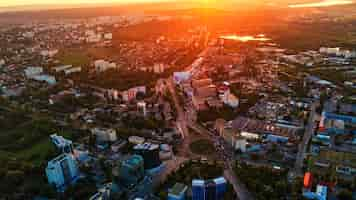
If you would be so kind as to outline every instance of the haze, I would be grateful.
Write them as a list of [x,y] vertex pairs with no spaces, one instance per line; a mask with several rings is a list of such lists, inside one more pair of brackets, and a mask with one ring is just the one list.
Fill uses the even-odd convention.
[[55,7],[66,5],[66,7],[73,5],[93,5],[112,4],[112,3],[116,4],[139,3],[165,2],[170,2],[174,1],[179,2],[183,2],[200,3],[204,5],[216,6],[220,4],[229,3],[240,3],[252,5],[263,4],[268,5],[280,5],[281,3],[290,7],[321,7],[338,5],[342,5],[354,3],[354,1],[350,0],[287,0],[283,1],[277,0],[254,0],[250,1],[246,0],[225,0],[221,1],[215,0],[64,0],[60,1],[38,0],[0,0],[0,7],[32,6],[33,7],[46,5],[47,6]]
[[59,1],[39,0],[0,0],[0,7],[18,6],[29,5],[44,5],[42,4],[51,5],[55,5],[74,4],[97,4],[116,3],[122,3],[151,2],[159,2],[163,0],[63,0]]

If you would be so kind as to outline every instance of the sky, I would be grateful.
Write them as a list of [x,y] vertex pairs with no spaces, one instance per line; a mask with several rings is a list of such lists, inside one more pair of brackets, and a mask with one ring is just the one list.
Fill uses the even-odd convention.
[[[0,7],[18,6],[31,5],[57,5],[80,4],[91,4],[122,3],[128,3],[145,2],[149,2],[172,1],[181,1],[179,0],[0,0]],[[326,6],[342,4],[347,4],[352,3],[352,0],[315,0],[315,3],[309,4],[298,5],[294,7],[313,7]],[[209,2],[214,2],[218,1],[219,2],[218,0],[190,0],[193,2],[197,2],[202,3],[209,4]],[[244,2],[242,1],[251,2],[266,2],[266,0],[227,0],[230,1],[235,1]],[[271,0],[272,3],[273,0]],[[295,6],[290,6],[293,7]]]
[[155,2],[164,1],[162,0],[0,0],[0,7],[16,6],[31,5],[40,5],[44,4],[46,5],[51,4],[55,5],[72,4],[94,4],[99,3],[97,4],[114,3],[125,3],[144,2]]

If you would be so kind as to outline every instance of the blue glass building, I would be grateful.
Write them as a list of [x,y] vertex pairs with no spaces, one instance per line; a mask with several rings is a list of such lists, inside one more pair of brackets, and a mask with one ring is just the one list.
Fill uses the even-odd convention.
[[72,154],[66,154],[66,153],[60,155],[52,160],[48,162],[46,169],[46,173],[49,184],[54,185],[57,190],[60,191],[64,191],[67,186],[75,182],[79,177],[79,171],[75,160],[74,159]]
[[203,180],[193,180],[192,183],[192,200],[205,200],[205,181]]
[[192,200],[223,200],[227,189],[227,182],[224,177],[220,177],[215,179],[209,180],[196,180],[196,179],[192,181]]
[[224,199],[224,196],[227,189],[227,183],[225,179],[226,178],[220,177],[215,179],[214,180],[216,187],[216,200],[220,200]]

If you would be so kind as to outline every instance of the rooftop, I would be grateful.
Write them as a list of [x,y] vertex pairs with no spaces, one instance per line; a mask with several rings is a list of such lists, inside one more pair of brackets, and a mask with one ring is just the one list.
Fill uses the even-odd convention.
[[182,193],[183,193],[187,190],[187,186],[181,183],[176,183],[170,190],[170,194],[176,195],[178,196]]

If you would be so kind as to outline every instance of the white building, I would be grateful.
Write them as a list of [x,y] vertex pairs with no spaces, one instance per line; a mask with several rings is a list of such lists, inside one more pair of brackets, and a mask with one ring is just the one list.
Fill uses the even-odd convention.
[[128,141],[132,144],[137,144],[135,145],[139,144],[143,144],[145,142],[145,138],[137,136],[130,136],[128,139]]
[[35,34],[34,32],[26,32],[22,34],[23,37],[28,38],[33,38]]
[[140,113],[142,113],[143,116],[146,116],[147,115],[146,102],[142,101],[141,101],[137,103],[137,108]]
[[95,128],[91,130],[92,134],[94,134],[96,136],[96,140],[99,142],[115,142],[117,140],[117,136],[116,131],[115,129],[105,128]]
[[23,71],[25,72],[25,76],[28,78],[32,78],[34,76],[41,74],[43,72],[43,68],[41,67],[28,67]]
[[99,72],[103,72],[109,69],[117,69],[117,67],[116,63],[112,62],[110,62],[103,60],[96,60],[94,63],[95,71]]
[[174,81],[176,84],[180,84],[182,82],[189,80],[191,77],[191,73],[189,72],[174,72],[173,77]]
[[226,91],[221,97],[222,100],[224,104],[225,104],[233,108],[237,108],[239,105],[239,99],[234,95],[229,92],[231,91]]
[[45,82],[49,84],[49,85],[53,85],[56,84],[56,80],[54,76],[47,75],[43,74],[44,75],[40,74],[42,75],[36,75],[31,77],[31,79],[42,82]]
[[248,139],[258,139],[259,138],[259,134],[255,133],[248,132],[242,131],[240,135],[245,138]]
[[82,71],[82,68],[80,67],[72,67],[74,68],[65,69],[64,71],[65,75],[69,75],[73,73],[77,73]]
[[246,139],[242,138],[238,138],[240,139],[236,139],[235,144],[235,150],[239,150],[244,153],[245,151],[246,153],[246,146],[247,142]]
[[53,67],[52,70],[53,70],[57,73],[61,72],[73,67],[72,65],[60,65],[62,66]]
[[157,74],[163,73],[165,69],[165,65],[162,63],[155,63],[153,67],[153,72]]
[[97,43],[101,41],[102,37],[102,35],[100,34],[93,34],[95,35],[91,35],[87,36],[86,41],[88,43]]
[[104,35],[104,39],[107,40],[112,40],[113,38],[113,34],[111,33],[105,33]]
[[46,57],[51,57],[55,56],[58,52],[58,50],[42,50],[40,53],[41,56]]

